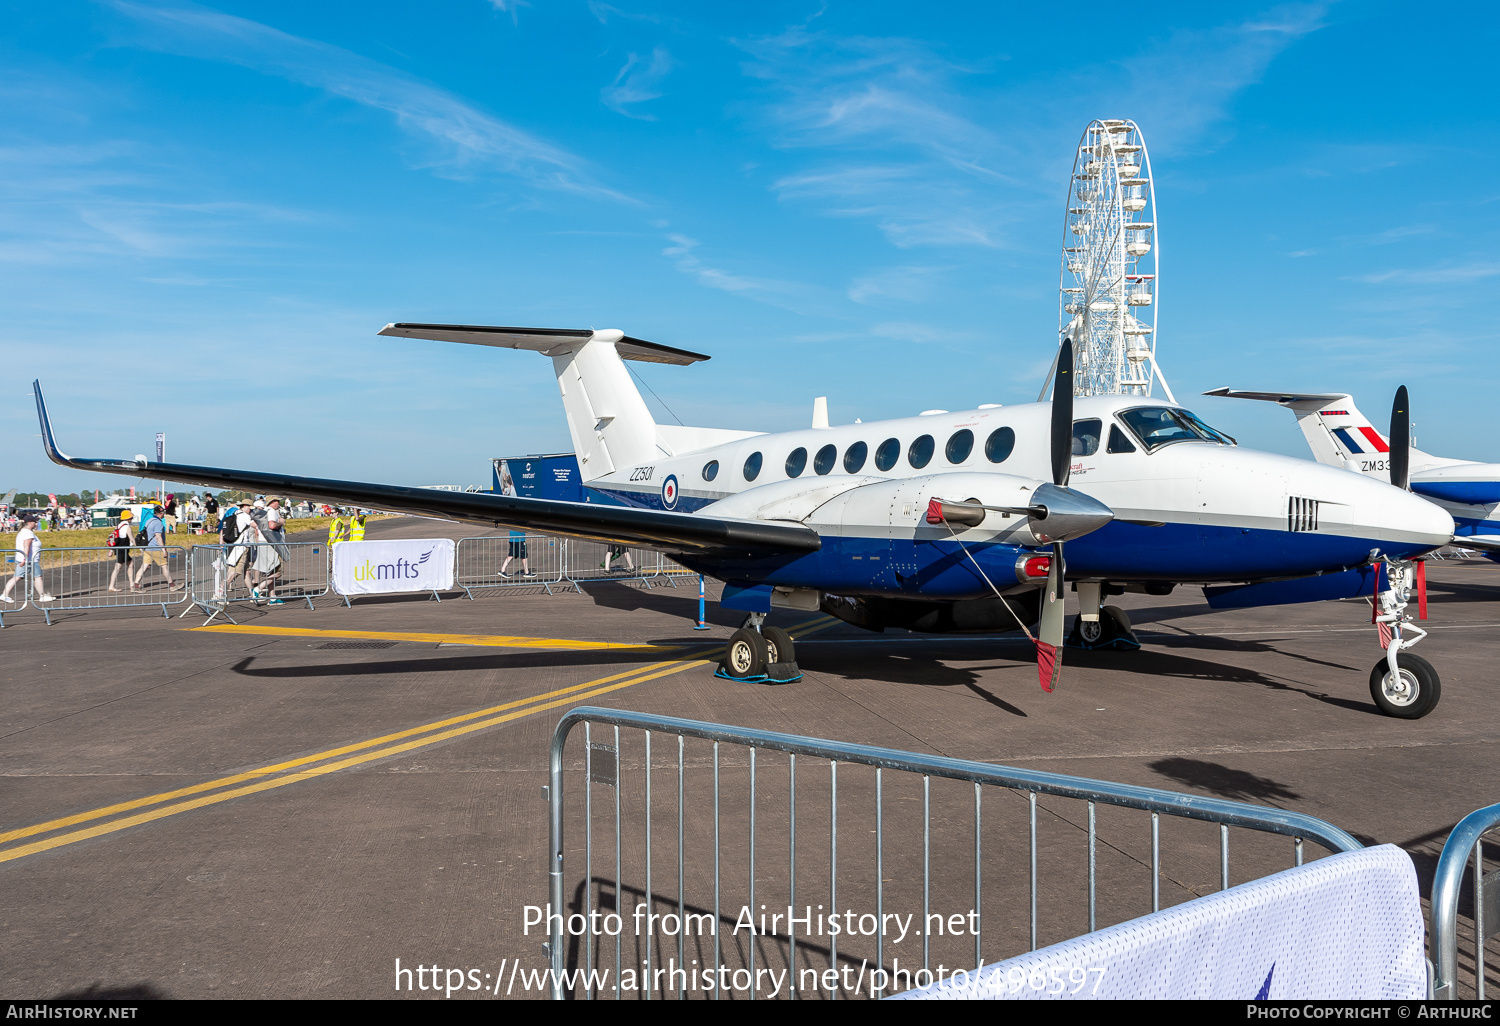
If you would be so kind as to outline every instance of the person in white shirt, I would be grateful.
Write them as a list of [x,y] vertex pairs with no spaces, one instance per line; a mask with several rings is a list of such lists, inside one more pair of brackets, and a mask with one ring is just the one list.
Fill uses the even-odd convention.
[[0,595],[0,601],[11,604],[16,601],[11,595],[18,581],[29,571],[32,577],[38,602],[52,602],[55,598],[45,592],[41,568],[41,542],[33,529],[38,521],[36,516],[29,514],[22,519],[22,528],[16,539],[15,570],[13,576]]
[[228,569],[223,591],[227,594],[237,576],[242,572],[246,572],[246,579],[250,582],[250,572],[258,555],[258,547],[264,540],[258,521],[251,513],[251,507],[241,505],[232,520],[237,532],[225,558]]

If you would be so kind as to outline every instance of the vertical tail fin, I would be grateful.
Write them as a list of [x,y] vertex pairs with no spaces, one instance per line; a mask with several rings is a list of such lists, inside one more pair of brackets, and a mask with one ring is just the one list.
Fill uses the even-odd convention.
[[623,333],[617,330],[595,332],[592,337],[565,351],[551,353],[573,444],[579,460],[581,479],[586,483],[637,464],[651,462],[657,457],[657,426],[615,345]]
[[1203,394],[1209,395],[1270,401],[1291,410],[1317,462],[1346,469],[1382,480],[1389,480],[1389,442],[1357,408],[1349,394],[1341,393],[1308,394],[1252,392],[1219,388]]

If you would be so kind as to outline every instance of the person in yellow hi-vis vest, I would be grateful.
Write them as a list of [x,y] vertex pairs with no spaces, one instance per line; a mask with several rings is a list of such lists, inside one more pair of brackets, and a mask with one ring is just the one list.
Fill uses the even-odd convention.
[[330,547],[337,542],[349,540],[349,524],[343,515],[339,514],[330,522],[328,534],[328,543]]
[[356,511],[350,518],[348,540],[355,541],[360,541],[364,539],[366,522],[366,517],[362,512]]

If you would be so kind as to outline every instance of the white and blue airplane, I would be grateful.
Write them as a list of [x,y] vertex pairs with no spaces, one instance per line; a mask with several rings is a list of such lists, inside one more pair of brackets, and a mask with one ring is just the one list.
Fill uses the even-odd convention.
[[[932,633],[1026,629],[1034,623],[1043,688],[1058,680],[1066,582],[1073,581],[1081,608],[1072,641],[1086,647],[1138,647],[1126,617],[1103,598],[1129,590],[1166,595],[1176,584],[1280,580],[1342,572],[1420,556],[1451,541],[1454,524],[1444,509],[1385,483],[1302,460],[1245,449],[1177,404],[1133,396],[1073,397],[1071,343],[1061,348],[1051,402],[933,412],[902,419],[831,427],[822,413],[807,430],[773,433],[656,424],[623,361],[689,365],[709,357],[607,331],[396,323],[379,334],[542,352],[552,361],[584,484],[626,503],[618,506],[308,478],[239,470],[67,456],[56,445],[39,383],[35,391],[46,453],[59,464],[79,469],[284,494],[655,549],[724,583],[722,606],[750,614],[727,646],[721,673],[741,679],[785,679],[796,674],[791,638],[762,621],[774,606],[821,611],[874,631],[894,627]],[[1383,712],[1411,719],[1428,713],[1438,700],[1439,679],[1424,659],[1402,654],[1397,673],[1372,670],[1372,695]]]
[[[1392,482],[1392,439],[1380,433],[1355,405],[1348,393],[1272,393],[1219,388],[1203,394],[1274,402],[1293,413],[1315,459],[1322,464],[1351,471],[1378,481]],[[1455,522],[1455,543],[1482,551],[1492,559],[1500,561],[1500,464],[1467,461],[1435,456],[1408,445],[1407,488],[1447,510]],[[1405,410],[1405,396],[1398,398],[1397,409]],[[1395,476],[1402,476],[1398,465]]]

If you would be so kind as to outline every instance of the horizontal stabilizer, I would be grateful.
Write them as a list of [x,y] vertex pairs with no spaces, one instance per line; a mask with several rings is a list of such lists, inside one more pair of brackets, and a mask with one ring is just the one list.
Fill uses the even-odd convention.
[[1207,396],[1238,398],[1273,402],[1284,405],[1295,403],[1315,402],[1320,403],[1350,398],[1347,393],[1315,393],[1269,392],[1238,390],[1222,387],[1201,393]]
[[1367,566],[1336,573],[1298,579],[1231,586],[1208,586],[1203,589],[1208,605],[1214,609],[1228,609],[1359,597],[1372,594],[1374,567]]
[[74,458],[62,453],[56,444],[39,381],[33,384],[45,452],[53,462],[75,469],[288,496],[486,525],[524,528],[557,535],[649,548],[670,553],[749,558],[771,555],[799,555],[819,550],[822,542],[817,533],[803,526],[634,508],[480,493],[449,492],[417,487],[297,477],[280,474],[133,460]]
[[389,324],[377,333],[383,336],[404,337],[534,351],[554,356],[569,352],[592,340],[614,343],[621,359],[643,362],[682,365],[708,360],[709,356],[627,336],[617,329],[606,330],[508,327],[400,322]]

